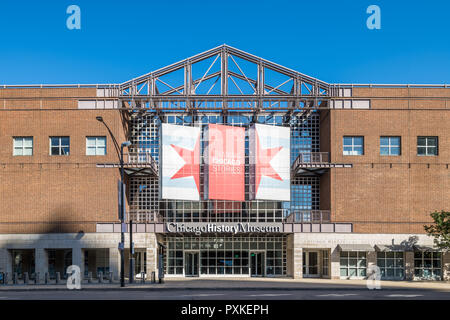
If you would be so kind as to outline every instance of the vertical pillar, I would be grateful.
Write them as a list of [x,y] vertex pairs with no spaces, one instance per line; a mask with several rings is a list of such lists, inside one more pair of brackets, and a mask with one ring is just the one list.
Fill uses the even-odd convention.
[[10,250],[9,250],[5,248],[0,248],[0,272],[7,272],[10,276],[12,272],[12,256]]
[[113,278],[116,279],[120,279],[120,253],[117,247],[112,247],[114,248],[109,248],[109,268],[110,272],[113,272]]
[[405,254],[405,259],[404,263],[405,271],[405,280],[406,280],[410,281],[414,279],[414,252],[412,251],[406,251]]
[[45,273],[48,272],[48,253],[46,249],[42,248],[36,248],[35,251],[35,270],[36,274],[39,274],[39,282],[42,283],[44,279]]
[[446,281],[450,281],[450,252],[446,251],[448,252],[443,252],[442,263],[442,272],[443,280]]
[[[85,278],[84,277],[84,256],[82,248],[77,247],[73,247],[75,248],[72,248],[72,265],[77,265],[80,269],[81,279]],[[63,271],[66,272],[66,271],[67,270]]]
[[332,248],[330,259],[330,275],[331,279],[340,279],[340,252],[338,248],[336,246],[333,250]]
[[289,234],[287,237],[287,241],[286,250],[287,250],[286,254],[287,266],[286,275],[292,277],[294,277],[293,262],[293,246],[294,234]]
[[299,236],[298,234],[294,234],[293,249],[293,275],[294,279],[299,279],[303,278],[303,250],[300,246],[300,244],[296,241]]

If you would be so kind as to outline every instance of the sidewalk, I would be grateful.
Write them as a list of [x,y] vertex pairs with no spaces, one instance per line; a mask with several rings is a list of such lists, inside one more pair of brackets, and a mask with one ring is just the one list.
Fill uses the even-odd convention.
[[[166,278],[164,284],[146,282],[145,284],[140,283],[128,284],[127,282],[125,288],[120,288],[119,282],[98,284],[100,283],[82,283],[82,290],[203,290],[207,289],[214,290],[322,290],[326,289],[341,290],[368,290],[366,284],[366,280],[340,280],[318,279],[301,279],[297,280],[291,279],[261,278],[225,278],[204,278],[200,279],[196,278],[189,279],[183,278]],[[382,289],[398,290],[413,289],[436,290],[450,292],[450,283],[439,281],[434,282],[420,281],[409,282],[407,281],[380,281]],[[10,284],[6,285],[0,285],[0,291],[7,290],[19,291],[30,290],[68,290],[64,282],[63,284],[54,284],[40,285],[32,284],[26,285],[22,284],[14,285]]]

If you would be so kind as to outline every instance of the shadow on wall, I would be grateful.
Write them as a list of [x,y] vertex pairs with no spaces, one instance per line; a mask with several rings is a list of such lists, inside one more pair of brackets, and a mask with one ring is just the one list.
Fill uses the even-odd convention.
[[[76,221],[76,213],[70,204],[64,203],[52,211],[47,222],[36,222],[34,226],[24,227],[22,232],[16,232],[4,238],[0,247],[0,272],[8,275],[8,283],[12,283],[13,278],[16,274],[19,283],[24,283],[27,274],[30,282],[35,283],[37,276],[41,284],[45,282],[45,273],[48,273],[48,280],[55,282],[58,274],[61,279],[67,278],[66,269],[73,264],[79,265],[82,273],[86,276],[91,272],[93,277],[97,277],[99,271],[106,275],[109,270],[109,249],[90,249],[85,237],[85,232],[81,222]],[[62,238],[60,234],[65,234]]]

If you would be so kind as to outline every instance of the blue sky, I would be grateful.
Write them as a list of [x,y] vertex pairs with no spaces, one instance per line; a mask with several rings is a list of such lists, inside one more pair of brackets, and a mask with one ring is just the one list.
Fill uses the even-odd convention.
[[[388,1],[342,0],[338,1],[236,0],[219,1],[207,0],[173,1],[116,0],[26,1],[0,0],[0,84],[103,83],[119,83],[224,43],[235,47],[331,83],[450,83],[450,1],[411,1],[404,0]],[[366,9],[371,3],[381,7],[381,30],[369,30],[366,26]],[[81,9],[81,30],[66,29],[66,7],[76,3]]]

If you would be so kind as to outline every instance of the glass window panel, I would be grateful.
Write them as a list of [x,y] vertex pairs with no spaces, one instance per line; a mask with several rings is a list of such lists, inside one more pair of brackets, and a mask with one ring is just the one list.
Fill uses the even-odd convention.
[[355,147],[354,149],[354,153],[352,154],[358,155],[362,155],[363,153],[363,147]]
[[95,138],[91,137],[87,137],[86,140],[86,144],[87,146],[91,146],[91,147],[96,145],[96,143]]
[[354,137],[354,145],[357,146],[362,146],[363,144],[363,137]]
[[86,154],[89,155],[96,155],[96,148],[94,147],[88,147],[86,151]]
[[360,268],[362,269],[358,269],[358,276],[365,277],[366,275],[366,269],[364,268]]
[[390,259],[395,257],[395,253],[393,252],[387,252],[386,257],[386,258],[390,258]]
[[355,268],[350,268],[349,271],[349,276],[352,277],[357,276],[357,269]]
[[380,137],[380,145],[383,146],[388,146],[389,144],[389,138],[387,137]]
[[387,147],[380,147],[380,154],[383,155],[389,155],[389,148]]
[[27,148],[23,149],[23,155],[26,156],[31,156],[32,154],[32,149],[30,148]]
[[23,149],[21,148],[14,148],[13,153],[14,156],[19,156],[23,155]]
[[51,150],[51,155],[57,155],[61,154],[59,152],[59,147],[52,147]]
[[422,269],[415,269],[414,271],[414,275],[417,277],[422,277]]
[[424,137],[418,137],[417,144],[419,146],[425,146],[426,144],[426,140],[428,140]]
[[394,269],[390,268],[388,268],[387,271],[387,277],[394,277]]
[[377,259],[377,266],[381,268],[385,267],[385,260],[383,259]]
[[427,154],[430,155],[437,155],[437,148],[435,147],[428,147],[428,151]]
[[349,266],[352,267],[356,267],[357,265],[357,259],[349,259]]
[[400,155],[400,147],[392,147],[391,150],[391,155]]
[[24,138],[23,146],[26,147],[32,147],[33,143],[33,139],[31,138]]
[[340,271],[340,275],[343,276],[348,276],[348,269],[346,268],[341,268]]
[[70,138],[68,137],[61,137],[61,145],[65,146],[69,146],[69,144]]
[[345,137],[344,136],[343,141],[344,146],[352,145],[352,137]]
[[59,138],[57,137],[53,137],[49,138],[51,139],[51,146],[59,146]]
[[403,278],[403,269],[399,268],[398,268],[396,269],[395,270],[395,277],[399,278]]
[[440,268],[441,266],[441,261],[439,260],[433,260],[433,268]]

